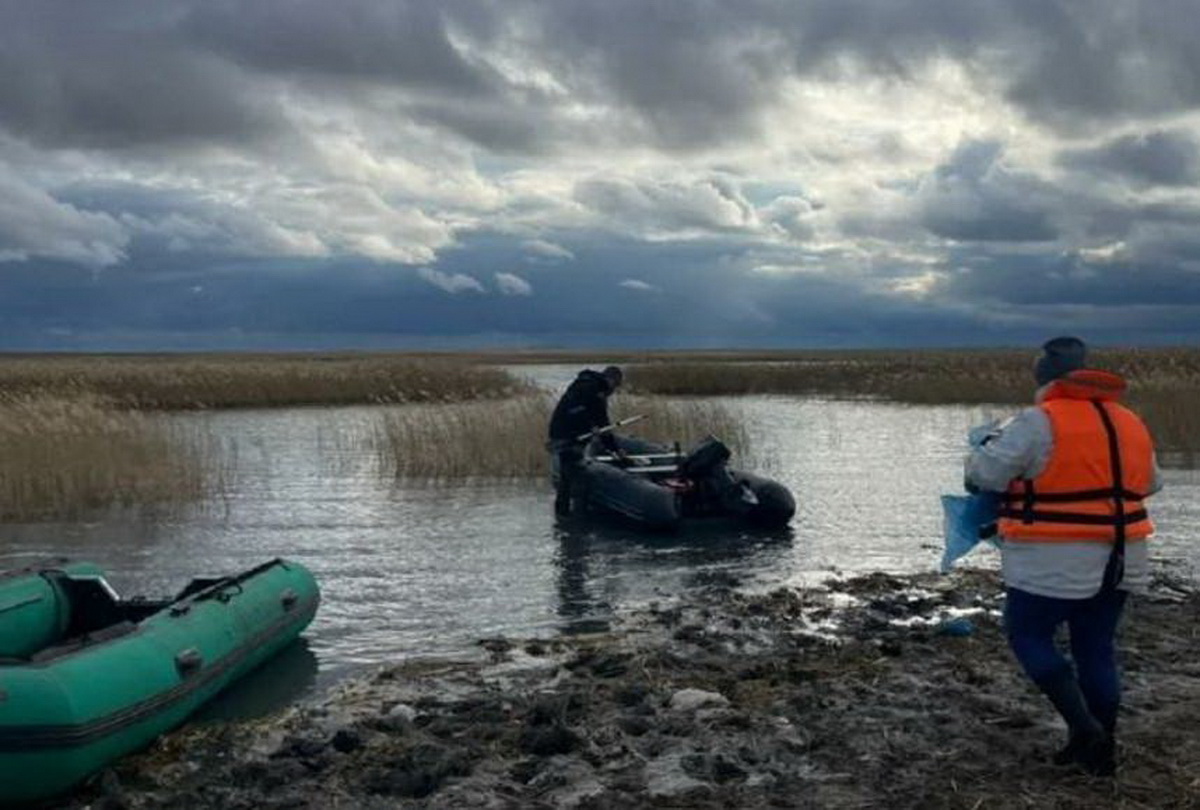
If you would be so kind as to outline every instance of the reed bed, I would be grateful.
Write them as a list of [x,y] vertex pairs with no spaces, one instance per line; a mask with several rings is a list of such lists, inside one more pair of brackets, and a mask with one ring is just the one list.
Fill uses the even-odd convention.
[[96,396],[63,397],[10,395],[0,399],[0,521],[23,522],[77,518],[90,511],[116,506],[165,506],[204,500],[220,487],[219,465],[212,465],[208,448],[196,437],[183,435],[153,416],[115,410],[110,403]]
[[[416,405],[390,410],[381,420],[374,446],[382,469],[403,480],[512,480],[542,478],[549,476],[549,457],[545,448],[546,430],[554,400],[548,395],[529,395],[491,403],[464,403],[438,406]],[[684,449],[711,433],[720,437],[738,457],[748,449],[747,431],[731,410],[721,404],[702,401],[623,396],[614,401],[611,411],[615,419],[642,413],[648,417],[621,432],[666,445],[678,441]]]
[[[774,394],[844,398],[868,397],[911,404],[1028,404],[1033,393],[1032,364],[1036,352],[1011,350],[979,351],[856,352],[815,353],[768,361],[751,360],[653,362],[628,368],[629,389],[642,393],[675,396]],[[1103,350],[1093,352],[1092,365],[1122,373],[1130,383],[1128,402],[1143,414],[1161,446],[1167,450],[1194,451],[1200,446],[1200,350],[1190,349]]]
[[97,395],[119,406],[134,409],[177,410],[187,409],[462,401],[500,398],[528,392],[530,386],[502,370],[454,357],[434,357],[393,354],[283,355],[122,355],[0,356],[0,391],[12,395],[68,397]]

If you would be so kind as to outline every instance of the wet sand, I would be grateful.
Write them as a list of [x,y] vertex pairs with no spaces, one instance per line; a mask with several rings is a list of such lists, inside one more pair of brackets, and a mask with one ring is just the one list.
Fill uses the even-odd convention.
[[1182,580],[1161,573],[1150,595],[1131,601],[1120,633],[1125,687],[1117,777],[1106,780],[1048,762],[1066,734],[1046,700],[1018,673],[1000,628],[1001,587],[994,573],[968,570],[949,575],[865,576],[810,589],[747,594],[731,579],[710,575],[682,602],[662,603],[624,618],[609,632],[544,640],[490,639],[481,641],[476,655],[457,661],[412,661],[380,670],[279,715],[254,722],[188,727],[125,760],[74,794],[68,806],[100,808],[464,808],[801,807],[834,808],[1200,808],[1200,595]]

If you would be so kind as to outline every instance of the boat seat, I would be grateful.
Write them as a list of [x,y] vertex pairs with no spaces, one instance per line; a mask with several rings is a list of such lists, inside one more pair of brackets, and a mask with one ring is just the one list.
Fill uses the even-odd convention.
[[84,648],[113,640],[128,634],[137,629],[137,625],[132,622],[124,621],[98,630],[68,639],[58,644],[42,649],[30,657],[29,661],[36,664],[74,653]]

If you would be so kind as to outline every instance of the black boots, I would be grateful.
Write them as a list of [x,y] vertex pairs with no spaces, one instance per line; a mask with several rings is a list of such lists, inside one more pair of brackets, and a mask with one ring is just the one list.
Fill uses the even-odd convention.
[[1112,731],[1106,728],[1091,714],[1073,672],[1067,668],[1037,683],[1067,723],[1069,736],[1067,745],[1053,756],[1053,763],[1061,765],[1077,763],[1089,774],[1097,776],[1111,776],[1115,771],[1115,747]]
[[1052,761],[1056,766],[1078,764],[1090,775],[1103,777],[1112,776],[1116,771],[1115,740],[1111,734],[1103,733],[1097,737],[1070,734],[1066,745],[1052,756]]

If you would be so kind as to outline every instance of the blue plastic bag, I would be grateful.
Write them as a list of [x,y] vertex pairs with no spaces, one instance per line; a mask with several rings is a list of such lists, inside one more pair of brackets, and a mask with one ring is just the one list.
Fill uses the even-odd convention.
[[[987,492],[967,495],[941,495],[944,523],[945,547],[941,563],[941,573],[947,573],[952,569],[954,562],[968,553],[983,539],[981,532],[996,524],[1001,500],[999,494]],[[993,533],[988,539],[994,546],[998,545]]]

